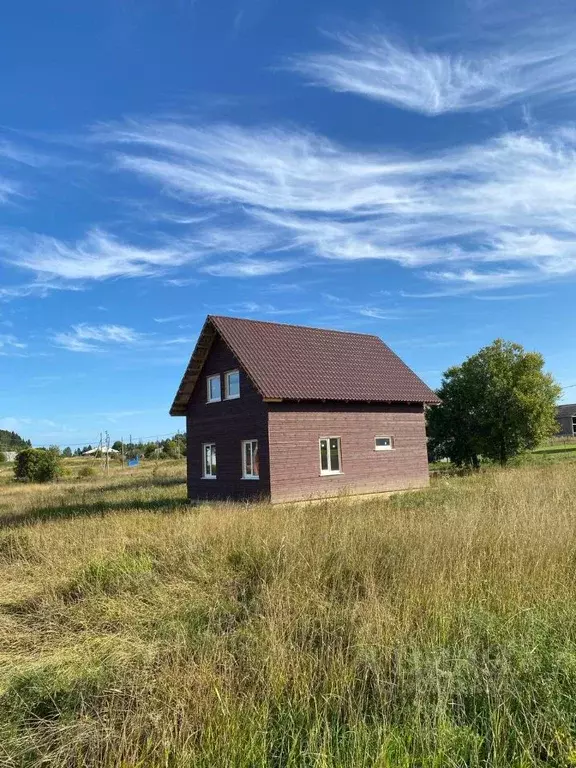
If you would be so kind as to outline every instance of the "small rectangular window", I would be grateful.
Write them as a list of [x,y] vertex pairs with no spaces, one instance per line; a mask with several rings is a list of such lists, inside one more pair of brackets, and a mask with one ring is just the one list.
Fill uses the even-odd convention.
[[216,402],[221,401],[221,389],[220,374],[210,375],[212,376],[207,377],[207,403]]
[[225,386],[224,384],[225,399],[235,399],[240,397],[240,375],[238,370],[233,370],[225,373],[224,378]]
[[215,479],[217,474],[216,451],[216,443],[209,443],[207,444],[203,444],[202,448],[203,454],[203,473],[202,477],[205,479]]
[[319,442],[320,450],[320,468],[321,474],[337,474],[341,473],[341,441],[339,437],[329,437],[325,438],[321,438]]
[[242,442],[242,475],[243,479],[259,479],[259,461],[258,440],[246,440]]
[[573,416],[572,419],[572,423],[573,435],[576,436],[576,416]]
[[394,447],[394,438],[390,436],[380,436],[375,438],[375,450],[377,451],[392,450]]

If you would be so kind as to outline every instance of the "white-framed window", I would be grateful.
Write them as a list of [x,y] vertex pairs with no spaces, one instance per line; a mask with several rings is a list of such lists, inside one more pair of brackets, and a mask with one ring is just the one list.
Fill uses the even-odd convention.
[[221,383],[220,374],[216,374],[207,377],[207,403],[217,402],[221,401]]
[[394,437],[390,436],[375,436],[375,450],[380,451],[393,450],[394,446]]
[[216,479],[217,473],[216,450],[216,443],[206,443],[202,445],[202,452],[203,472],[202,477],[205,479]]
[[338,437],[327,437],[319,439],[320,461],[320,471],[322,475],[339,474],[342,472],[341,465],[341,439]]
[[258,440],[244,440],[242,443],[242,475],[243,479],[259,479],[259,459]]
[[224,376],[224,399],[236,399],[240,397],[240,375],[239,370],[233,370],[225,372]]
[[573,416],[572,419],[572,428],[573,434],[576,438],[576,416]]

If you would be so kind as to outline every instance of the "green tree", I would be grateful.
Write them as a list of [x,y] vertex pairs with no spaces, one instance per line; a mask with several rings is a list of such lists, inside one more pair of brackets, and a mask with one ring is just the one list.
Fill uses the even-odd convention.
[[178,443],[174,439],[170,439],[165,441],[164,446],[164,453],[167,458],[175,459],[180,458],[181,454],[180,448]]
[[121,452],[122,450],[123,445],[121,441],[120,440],[116,440],[111,446],[113,450]]
[[543,440],[554,435],[558,428],[555,417],[556,405],[561,389],[550,374],[543,372],[544,360],[542,354],[525,351],[521,345],[499,339],[469,358],[462,365],[447,369],[438,393],[443,403],[428,411],[428,429],[430,448],[433,457],[447,456],[458,466],[478,466],[481,457],[497,461],[504,465],[514,456],[537,445]]
[[9,451],[20,450],[27,447],[31,447],[31,444],[29,440],[25,440],[13,431],[4,430],[0,429],[0,444],[3,450]]
[[62,456],[66,458],[69,458],[73,456],[72,451],[70,447],[66,447],[62,452]]
[[154,458],[158,452],[158,447],[155,442],[150,442],[144,445],[143,452],[146,459]]
[[178,445],[179,451],[181,456],[185,456],[187,455],[186,451],[187,447],[186,439],[186,435],[181,433],[177,433],[173,438],[174,442]]
[[32,482],[47,482],[56,479],[61,472],[59,456],[52,451],[43,449],[26,448],[17,454],[14,468],[14,472],[16,479]]
[[0,451],[0,464],[3,463],[5,463],[7,460],[6,454],[2,451]]

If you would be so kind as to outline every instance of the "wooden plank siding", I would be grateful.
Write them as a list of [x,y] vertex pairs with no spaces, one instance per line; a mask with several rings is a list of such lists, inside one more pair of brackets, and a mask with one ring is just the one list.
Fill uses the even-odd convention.
[[[189,401],[187,411],[187,461],[188,495],[191,500],[268,498],[270,494],[267,417],[266,405],[230,350],[220,338],[216,338],[206,359],[196,386]],[[221,391],[224,398],[224,373],[233,369],[240,370],[240,398],[207,404],[206,377],[215,374],[221,374]],[[260,457],[260,480],[242,480],[242,465],[241,448],[242,440],[257,439]],[[202,447],[203,443],[215,443],[217,456],[217,479],[202,479]]]
[[[558,417],[557,420],[559,424],[559,431],[557,436],[562,437],[572,437],[576,436],[576,432],[574,426],[573,416],[567,416],[563,417]],[[574,415],[576,417],[576,410]]]
[[[423,405],[363,403],[311,402],[265,402],[226,343],[217,335],[207,356],[187,407],[187,457],[188,495],[191,500],[246,499],[270,498],[273,503],[334,496],[344,493],[361,494],[425,487],[429,482]],[[224,372],[235,369],[240,371],[240,398],[207,403],[207,376],[221,374],[221,390],[224,397]],[[325,437],[341,437],[342,475],[320,475],[319,439]],[[243,480],[242,475],[242,440],[258,439],[260,459],[260,476],[258,480]],[[202,447],[203,443],[216,443],[217,479],[203,479],[202,474]],[[376,451],[374,441],[376,436],[394,437],[394,450]]]
[[[342,493],[361,494],[424,487],[428,485],[429,479],[423,406],[370,404],[268,403],[268,421],[270,452],[271,499],[275,502],[332,496]],[[323,437],[341,437],[342,475],[320,475],[319,440]],[[375,436],[393,436],[394,451],[376,451],[374,441]]]

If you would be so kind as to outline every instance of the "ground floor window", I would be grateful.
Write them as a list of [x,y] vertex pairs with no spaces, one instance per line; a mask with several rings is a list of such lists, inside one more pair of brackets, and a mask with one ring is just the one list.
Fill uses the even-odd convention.
[[320,466],[321,474],[337,474],[341,472],[341,441],[339,437],[329,437],[325,438],[321,438],[319,442],[320,448]]
[[246,440],[242,442],[242,475],[243,479],[259,479],[259,461],[258,440]]
[[573,416],[572,419],[572,423],[573,435],[576,436],[576,416]]
[[216,443],[207,443],[202,446],[203,454],[203,478],[208,479],[215,479],[217,474],[216,451]]
[[394,446],[394,438],[391,436],[376,436],[375,439],[375,450],[378,451],[388,450],[392,450]]

